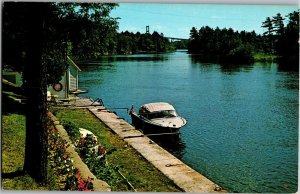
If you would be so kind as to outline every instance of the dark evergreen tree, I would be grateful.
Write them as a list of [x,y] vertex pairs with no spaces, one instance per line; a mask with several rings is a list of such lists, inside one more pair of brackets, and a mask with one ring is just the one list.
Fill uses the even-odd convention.
[[270,17],[267,17],[265,21],[263,22],[262,23],[262,27],[267,29],[267,30],[265,33],[264,31],[264,35],[272,35],[274,30],[272,21]]
[[191,41],[189,42],[188,49],[189,53],[195,53],[199,50],[200,50],[198,46],[199,44],[199,35],[197,29],[195,27],[191,27],[193,28],[190,31],[190,39]]
[[266,28],[266,32],[263,33],[264,37],[265,37],[264,42],[266,46],[265,47],[265,51],[269,53],[273,53],[274,52],[273,45],[274,47],[274,42],[273,35],[274,29],[272,21],[270,17],[267,17],[265,21],[262,23],[262,27],[265,28]]
[[288,21],[287,26],[284,28],[284,32],[278,34],[278,43],[276,49],[277,54],[278,54],[285,63],[298,67],[299,57],[299,11],[295,11],[287,15],[288,19]]
[[147,33],[146,34],[142,34],[138,32],[136,34],[126,31],[118,34],[117,47],[117,53],[120,54],[124,54],[145,53],[162,53],[170,51],[173,51],[174,49],[171,45],[171,44],[167,38],[163,37],[163,35],[155,31],[151,34]]
[[284,25],[283,23],[284,19],[279,12],[277,15],[273,17],[272,21],[274,28],[273,26],[273,30],[277,36],[280,36],[284,34]]
[[208,57],[214,61],[224,62],[228,62],[235,63],[233,62],[244,63],[248,63],[253,61],[253,55],[254,47],[250,45],[255,41],[255,36],[256,36],[255,32],[249,33],[244,31],[240,33],[236,31],[236,32],[231,28],[227,29],[225,28],[221,30],[220,28],[213,29],[208,26],[200,27],[200,31],[196,32],[196,28],[191,28],[190,39],[190,43],[188,49],[190,53],[201,54],[207,61]]
[[[269,17],[263,24],[263,28],[264,27],[268,28],[268,32],[264,33],[264,38],[271,43],[270,47],[274,53],[278,56],[281,61],[290,61],[286,63],[293,62],[291,63],[296,64],[298,63],[299,53],[299,42],[298,44],[299,36],[299,11],[295,11],[287,15],[288,19],[287,24],[287,26],[284,26],[284,19],[279,12],[274,18],[270,21]],[[272,26],[272,30],[269,29],[271,25]],[[272,32],[270,37],[270,31]]]
[[271,19],[269,16],[262,24],[262,27],[266,29],[263,35],[257,35],[254,31],[250,32],[242,31],[241,32],[235,31],[231,28],[227,29],[218,29],[220,28],[213,29],[207,26],[201,27],[198,32],[194,26],[190,32],[190,41],[188,47],[189,54],[190,53],[202,54],[202,56],[213,56],[213,59],[217,59],[221,62],[246,62],[248,63],[254,61],[253,54],[261,52],[271,54],[276,54],[279,59],[287,59],[295,64],[299,57],[299,11],[296,11],[287,15],[288,19],[287,25],[285,28],[284,23],[285,18],[279,13]]

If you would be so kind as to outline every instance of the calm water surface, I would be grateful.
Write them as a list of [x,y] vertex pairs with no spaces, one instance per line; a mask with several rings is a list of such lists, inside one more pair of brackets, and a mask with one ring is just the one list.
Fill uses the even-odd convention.
[[[82,71],[80,75],[80,88],[89,90],[88,96],[94,98],[102,98],[107,108],[123,107],[129,107],[133,104],[136,110],[144,103],[159,101],[165,101],[174,105],[180,115],[187,119],[188,123],[181,131],[181,137],[170,145],[166,145],[171,152],[193,168],[229,191],[234,192],[297,192],[298,144],[298,85],[299,81],[298,72],[280,70],[277,64],[256,63],[252,65],[235,65],[235,66],[204,63],[199,62],[195,56],[188,55],[184,52],[176,52],[171,54],[153,55],[138,55],[105,57],[100,61],[90,62],[88,66],[81,65]],[[131,120],[126,111],[120,109],[117,113],[131,124]]]

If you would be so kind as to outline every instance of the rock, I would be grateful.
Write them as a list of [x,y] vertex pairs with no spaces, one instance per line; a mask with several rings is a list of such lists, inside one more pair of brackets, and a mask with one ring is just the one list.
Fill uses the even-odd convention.
[[96,141],[97,143],[97,138],[92,132],[88,130],[83,128],[79,128],[79,131],[82,137],[85,138],[87,135],[88,134],[92,135],[93,137]]

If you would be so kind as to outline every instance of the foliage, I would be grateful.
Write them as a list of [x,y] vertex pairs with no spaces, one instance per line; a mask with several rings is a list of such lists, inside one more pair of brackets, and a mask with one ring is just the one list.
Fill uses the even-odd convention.
[[163,36],[163,34],[159,34],[159,33],[155,31],[151,34],[148,33],[142,34],[138,32],[134,34],[134,33],[126,31],[124,32],[118,33],[116,39],[116,44],[115,53],[120,54],[125,54],[146,53],[161,53],[170,51],[174,50],[174,49],[168,39]]
[[[64,3],[42,2],[43,10],[44,30],[42,44],[42,61],[47,67],[47,71],[46,75],[48,84],[52,84],[60,80],[63,73],[67,67],[66,59],[66,55],[78,56],[87,58],[94,57],[107,52],[110,44],[112,34],[116,32],[117,24],[117,19],[109,16],[110,11],[115,8],[118,4],[106,3]],[[34,3],[22,2],[4,2],[3,11],[3,28],[2,32],[3,38],[3,65],[17,71],[23,71],[25,66],[31,42],[28,42],[30,29],[28,29],[30,22],[27,17],[29,8]]]
[[188,49],[189,40],[181,40],[179,41],[175,41],[170,44],[177,49]]
[[[32,177],[41,182],[46,182],[47,174],[47,158],[46,154],[47,146],[47,137],[45,113],[46,111],[46,85],[53,84],[60,80],[67,67],[66,59],[69,52],[72,54],[93,55],[97,52],[100,52],[101,44],[105,42],[106,36],[112,30],[116,30],[116,20],[109,17],[109,13],[115,6],[115,4],[87,3],[67,3],[45,2],[4,2],[3,7],[3,12],[2,39],[5,40],[1,48],[5,51],[3,54],[3,64],[11,69],[24,72],[23,83],[26,90],[26,139],[24,170],[29,173]],[[80,45],[80,50],[75,46]]]
[[225,62],[227,59],[230,63],[230,61],[234,61],[240,63],[249,63],[253,62],[254,58],[253,57],[253,47],[251,45],[247,44],[243,44],[231,50],[230,51],[227,56],[225,60],[224,58]]
[[[255,53],[263,53],[271,55],[277,55],[276,59],[289,60],[286,64],[290,64],[289,61],[298,66],[299,52],[299,46],[298,42],[299,36],[299,10],[288,14],[285,19],[279,12],[276,16],[266,18],[266,20],[261,24],[265,31],[262,35],[257,35],[254,31],[250,32],[243,31],[239,32],[230,28],[219,29],[218,27],[214,29],[207,26],[201,27],[199,31],[194,27],[190,30],[190,42],[188,46],[188,51],[193,54],[201,54],[206,57],[208,55],[220,60],[219,62],[242,63],[249,63],[253,62]],[[272,57],[271,60],[275,58],[276,57]]]
[[254,60],[252,54],[254,51],[254,47],[250,45],[252,45],[256,42],[257,36],[255,32],[249,32],[241,31],[243,32],[234,31],[231,28],[227,29],[226,28],[222,29],[217,28],[215,29],[208,27],[210,26],[206,26],[199,29],[199,31],[194,27],[192,28],[190,34],[190,42],[188,48],[189,52],[194,54],[195,53],[199,53],[205,55],[213,55],[221,61],[219,62],[239,62],[248,63]]
[[53,170],[54,168],[55,173],[59,175],[63,179],[60,179],[61,185],[61,189],[64,190],[69,190],[88,191],[93,189],[93,185],[90,178],[86,179],[82,179],[78,169],[73,167],[73,161],[70,157],[70,155],[66,150],[69,145],[67,144],[65,140],[62,139],[59,133],[56,128],[52,127],[51,124],[48,125],[49,129],[48,143],[49,147],[49,154],[48,156],[51,162],[50,161],[50,166]]
[[1,142],[2,150],[2,188],[6,190],[80,190],[92,190],[93,187],[91,179],[82,179],[80,175],[79,170],[73,167],[73,162],[66,150],[68,146],[65,141],[63,141],[58,132],[52,125],[51,123],[48,123],[48,127],[49,134],[48,138],[49,150],[49,176],[47,184],[48,185],[42,186],[36,182],[27,174],[22,171],[22,166],[24,162],[25,132],[25,115],[15,114],[3,115],[2,126],[2,144]]
[[81,179],[80,176],[79,169],[75,168],[70,176],[67,177],[66,181],[65,190],[78,191],[89,191],[93,190],[93,184],[90,178],[89,177],[85,180]]
[[74,140],[79,139],[80,135],[79,131],[78,130],[78,126],[74,123],[70,121],[63,121],[62,119],[62,124],[67,132],[72,141],[76,141]]
[[79,56],[85,58],[94,58],[105,53],[109,52],[109,46],[111,42],[111,36],[116,33],[117,25],[117,19],[109,16],[110,11],[118,5],[111,3],[58,3],[57,5],[59,9],[59,18],[63,21],[62,24],[65,30],[64,33],[68,38],[68,42],[70,42],[72,46],[70,53],[75,56]]
[[88,133],[86,137],[81,136],[77,144],[76,142],[75,144],[77,148],[76,150],[80,156],[84,158],[93,157],[97,157],[98,155],[98,146],[96,151],[97,142],[93,136],[94,135],[89,134]]
[[[287,65],[291,62],[297,66],[298,66],[299,54],[299,42],[298,44],[299,36],[299,10],[288,14],[285,18],[279,13],[271,18],[268,16],[261,27],[266,28],[266,32],[264,34],[264,39],[268,41],[268,44],[265,45],[264,50],[268,52],[273,53],[279,56],[281,60],[288,61]],[[286,26],[283,24],[286,23]]]
[[93,173],[96,177],[107,182],[112,188],[114,190],[115,190],[117,185],[122,184],[126,184],[122,178],[118,173],[119,166],[114,167],[108,164],[107,159],[106,161],[105,156],[106,154],[112,152],[107,152],[107,150],[104,146],[98,145],[97,141],[95,139],[92,134],[87,134],[87,136],[85,137],[80,137],[80,139],[78,143],[76,143],[76,150],[85,163],[87,164],[89,168]]
[[271,62],[276,60],[276,56],[274,55],[272,55],[264,53],[255,53],[254,55],[254,59],[255,61],[266,62]]
[[[119,185],[120,183],[124,181],[118,173],[118,167],[113,167],[108,164],[104,155],[108,153],[106,147],[99,145],[97,141],[92,134],[87,134],[85,137],[81,136],[78,139],[78,135],[73,135],[79,133],[77,125],[69,121],[64,121],[63,123],[64,127],[68,133],[74,143],[77,152],[84,162],[88,165],[89,169],[93,172],[96,177],[102,180],[107,181],[109,185],[111,185],[112,189],[115,189],[115,185]],[[66,188],[72,190],[83,187],[83,185],[89,184],[89,182],[83,182],[82,180],[78,181],[77,175],[77,171],[72,175],[67,177],[66,184]],[[63,157],[65,165],[68,166],[67,171],[69,171],[69,163],[67,159],[69,155],[65,154],[59,152],[61,151],[55,151],[59,154],[58,162],[62,162],[61,157]],[[60,150],[64,150],[60,145],[53,141],[51,145],[56,145]],[[67,173],[65,169],[60,173]],[[80,182],[79,185],[75,185],[76,182]]]
[[98,172],[93,172],[94,175],[99,174],[102,176],[107,178],[115,176],[112,180],[116,182],[111,182],[107,181],[114,191],[131,191],[128,187],[127,183],[123,181],[118,173],[118,169],[135,188],[137,190],[141,192],[146,191],[175,192],[180,191],[173,182],[166,177],[145,159],[123,140],[115,134],[109,129],[87,110],[81,109],[72,110],[68,109],[59,109],[56,113],[56,117],[60,120],[69,120],[73,122],[77,125],[90,131],[97,137],[99,143],[107,149],[109,153],[105,155],[105,160],[102,158],[96,162],[94,167],[89,166],[90,171],[92,168]]

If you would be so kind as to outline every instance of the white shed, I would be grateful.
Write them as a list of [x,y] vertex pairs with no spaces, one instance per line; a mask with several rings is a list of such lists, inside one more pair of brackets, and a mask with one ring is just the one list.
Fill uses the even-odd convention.
[[47,88],[48,94],[51,93],[49,94],[53,95],[59,99],[68,99],[72,96],[82,93],[86,93],[88,91],[80,90],[79,91],[78,84],[78,77],[79,73],[81,70],[74,62],[71,58],[67,56],[67,61],[68,67],[61,80],[57,83],[52,85]]

